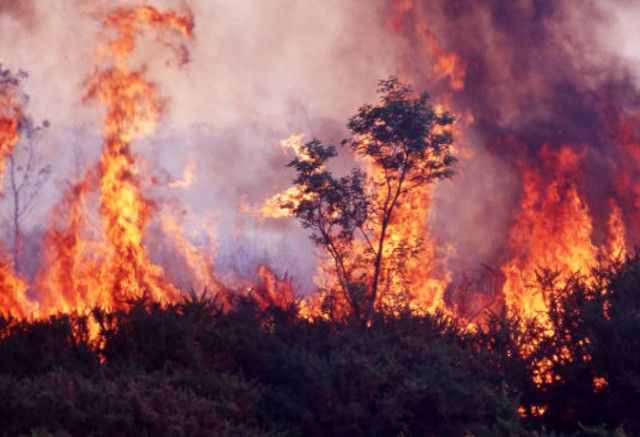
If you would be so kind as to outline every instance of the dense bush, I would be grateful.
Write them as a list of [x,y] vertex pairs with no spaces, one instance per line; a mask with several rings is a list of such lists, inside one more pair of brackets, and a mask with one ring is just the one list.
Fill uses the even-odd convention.
[[[22,321],[8,317],[0,318],[0,435],[61,436],[490,436],[574,435],[609,436],[639,435],[640,375],[640,259],[635,258],[597,270],[592,278],[575,278],[552,294],[549,318],[554,335],[535,321],[524,322],[512,313],[491,314],[482,328],[470,333],[440,315],[428,316],[375,314],[367,331],[345,323],[300,318],[296,306],[264,308],[251,299],[238,298],[232,310],[224,311],[209,299],[191,296],[173,306],[146,301],[133,302],[126,311],[95,310],[89,315],[61,315],[38,321]],[[552,382],[542,385],[534,383],[535,368],[546,358]],[[528,354],[520,353],[526,344],[537,344]],[[531,414],[538,406],[545,409],[544,414]]]
[[[605,430],[620,435],[622,428],[633,435],[640,435],[640,295],[640,255],[622,262],[610,262],[596,269],[588,276],[575,275],[567,281],[559,281],[559,272],[541,272],[540,286],[545,288],[551,304],[544,321],[532,320],[526,323],[515,314],[504,313],[490,316],[481,332],[471,339],[478,355],[487,355],[490,366],[486,369],[488,378],[502,383],[509,393],[518,394],[520,403],[529,416],[524,422],[531,427],[543,427],[568,433],[577,432],[587,435],[608,435]],[[543,384],[533,383],[536,369],[544,369],[547,381]],[[527,345],[537,345],[527,354],[518,353]],[[539,407],[543,407],[545,414],[530,414]]]
[[555,376],[554,381],[545,388],[542,399],[548,407],[548,412],[544,417],[545,424],[557,428],[568,428],[577,421],[590,425],[604,423],[624,425],[625,430],[640,434],[640,344],[640,256],[623,263],[616,263],[597,269],[591,277],[575,277],[565,286],[553,294],[549,314],[554,336],[544,336],[537,352],[538,357],[551,357],[551,370]]

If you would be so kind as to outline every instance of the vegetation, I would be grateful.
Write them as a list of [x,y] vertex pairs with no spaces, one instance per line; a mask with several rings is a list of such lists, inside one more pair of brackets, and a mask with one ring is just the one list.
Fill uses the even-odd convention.
[[[338,152],[316,140],[304,145],[291,165],[297,172],[296,193],[281,204],[311,230],[314,241],[331,255],[342,294],[350,311],[347,318],[330,311],[325,318],[306,319],[295,302],[276,302],[267,290],[256,290],[249,296],[231,292],[231,307],[225,308],[215,299],[191,294],[178,303],[162,304],[144,298],[116,311],[96,308],[85,314],[60,314],[39,320],[23,320],[0,314],[0,436],[62,437],[73,436],[490,436],[640,436],[640,255],[596,268],[588,278],[576,276],[558,286],[558,273],[542,272],[538,277],[551,305],[543,320],[524,320],[516,313],[487,314],[484,323],[471,329],[440,314],[416,314],[402,306],[390,312],[375,304],[386,287],[387,273],[420,248],[417,241],[387,241],[398,202],[417,188],[451,175],[450,137],[445,128],[453,122],[449,115],[436,115],[425,94],[414,96],[410,88],[393,78],[380,82],[381,103],[363,106],[347,125],[353,135],[343,143],[372,166],[372,178],[357,168],[337,179],[325,166]],[[15,200],[14,230],[16,242],[20,238],[19,220],[49,173],[30,148],[23,168],[11,159],[10,180]],[[34,143],[41,129],[25,117],[21,128]],[[0,67],[0,86],[13,83]]]
[[352,137],[343,141],[343,145],[348,145],[354,155],[369,163],[373,176],[369,177],[357,166],[348,175],[337,179],[326,167],[327,161],[337,155],[336,147],[325,146],[317,139],[302,146],[297,157],[288,165],[298,172],[294,181],[295,193],[282,200],[281,206],[300,220],[304,227],[312,230],[311,239],[331,256],[342,297],[346,302],[351,316],[364,328],[369,322],[381,292],[385,287],[384,280],[398,274],[407,258],[419,252],[419,241],[408,241],[405,237],[392,242],[389,231],[399,205],[411,192],[435,180],[452,176],[451,166],[456,161],[450,153],[452,137],[446,128],[454,122],[449,113],[437,114],[425,92],[415,97],[411,87],[392,77],[379,83],[380,102],[375,105],[368,104],[361,107],[347,125]]
[[[26,114],[24,110],[29,100],[29,96],[20,91],[20,83],[27,78],[28,74],[20,69],[17,74],[4,69],[0,63],[0,105],[4,105],[11,115],[17,119],[18,144],[14,147],[1,143],[6,140],[0,131],[0,145],[6,149],[0,152],[0,158],[8,160],[8,180],[4,187],[0,185],[0,191],[5,201],[4,211],[0,213],[0,219],[2,226],[10,235],[13,259],[13,267],[16,272],[21,272],[21,264],[24,246],[23,223],[34,210],[41,190],[46,183],[51,173],[51,165],[44,163],[42,154],[39,147],[40,140],[44,132],[49,126],[49,122],[45,120],[39,125],[34,122],[33,118]],[[0,113],[0,130],[2,126],[2,118]],[[0,163],[0,168],[4,169],[4,164]]]
[[[534,322],[523,324],[516,314],[494,314],[476,333],[463,330],[444,317],[406,313],[392,316],[374,310],[369,328],[364,334],[358,326],[338,320],[308,320],[300,316],[297,306],[264,306],[250,298],[239,298],[227,312],[208,297],[192,295],[179,303],[165,306],[146,300],[133,302],[125,312],[95,309],[87,315],[60,315],[38,321],[22,321],[7,317],[0,318],[0,433],[9,436],[366,436],[533,436],[550,435],[623,436],[640,435],[637,407],[640,391],[640,256],[596,271],[591,281],[576,277],[555,295],[550,315],[556,335],[548,335]],[[541,358],[551,358],[552,383],[537,386],[532,380]],[[541,339],[530,354],[521,354],[522,344],[531,344],[531,338]],[[536,407],[544,407],[544,414],[530,414]]]

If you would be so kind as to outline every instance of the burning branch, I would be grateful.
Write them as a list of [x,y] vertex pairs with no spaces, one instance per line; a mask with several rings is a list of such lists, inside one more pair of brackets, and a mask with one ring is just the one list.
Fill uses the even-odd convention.
[[454,159],[449,152],[453,140],[446,128],[454,122],[448,114],[436,114],[426,93],[414,97],[410,87],[401,83],[395,77],[380,82],[381,101],[375,105],[363,105],[347,125],[353,136],[345,142],[355,155],[369,163],[372,175],[368,177],[361,169],[354,168],[348,176],[336,178],[325,167],[325,163],[337,154],[335,147],[326,147],[318,140],[311,141],[298,149],[297,156],[289,165],[298,172],[294,188],[281,198],[281,207],[300,220],[304,227],[312,230],[311,240],[327,251],[333,261],[338,286],[351,312],[363,327],[367,326],[375,308],[382,301],[390,301],[391,297],[405,281],[401,278],[404,263],[419,252],[419,241],[395,225],[399,205],[410,199],[410,195],[419,188],[436,180],[450,177]]

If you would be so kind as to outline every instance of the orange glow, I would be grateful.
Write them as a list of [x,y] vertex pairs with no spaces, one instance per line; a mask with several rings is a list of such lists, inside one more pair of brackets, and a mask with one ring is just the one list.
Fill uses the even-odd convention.
[[[432,186],[422,186],[408,192],[396,207],[394,215],[395,219],[390,222],[385,239],[379,290],[376,306],[392,312],[406,307],[421,312],[447,309],[444,303],[444,292],[449,282],[450,278],[437,254],[437,247],[435,239],[431,237],[426,221],[429,211]],[[284,202],[300,202],[304,188],[295,186],[268,199],[259,210],[261,216],[274,218],[286,216],[290,213],[281,206]],[[320,259],[315,283],[325,290],[340,290],[340,281],[334,270],[332,261]],[[360,260],[368,256],[368,246],[363,237],[357,237],[349,257],[342,261],[347,265],[359,266],[355,269],[362,269]],[[304,160],[306,155],[300,150],[304,135],[293,135],[280,143],[284,150],[292,150],[299,159]],[[374,166],[371,162],[360,159],[362,164],[378,184],[380,197],[384,196],[383,170]],[[340,313],[348,312],[344,302],[334,302]],[[419,244],[421,250],[411,254]],[[374,243],[381,235],[373,235]],[[373,264],[368,264],[366,268],[373,268]],[[367,273],[372,278],[372,272]]]
[[[98,165],[87,173],[85,178],[68,191],[64,201],[53,213],[52,226],[47,236],[46,268],[38,274],[37,281],[43,294],[44,312],[83,310],[94,305],[119,307],[129,300],[145,296],[161,301],[172,301],[180,295],[178,289],[166,280],[162,268],[151,262],[142,239],[155,207],[152,202],[142,196],[142,187],[147,182],[137,162],[139,158],[131,150],[133,140],[152,131],[162,114],[163,105],[153,84],[145,80],[143,71],[132,71],[127,64],[128,56],[136,50],[136,38],[150,29],[158,31],[178,30],[181,35],[191,36],[193,21],[190,14],[180,15],[171,11],[159,11],[149,6],[141,6],[136,8],[119,8],[108,14],[103,23],[104,27],[116,29],[117,37],[99,52],[108,66],[94,72],[89,82],[85,99],[98,101],[105,106],[104,129],[105,138],[103,152]],[[194,252],[187,248],[184,252],[192,266],[201,275],[208,275],[209,266],[197,265]],[[176,233],[172,224],[165,219],[164,226],[183,249],[188,243]],[[100,225],[96,225],[89,211],[97,203]]]
[[[9,85],[0,87],[0,197],[3,193],[2,186],[5,160],[12,154],[13,150],[19,139],[19,133],[18,128],[21,115],[20,107],[15,102],[17,90],[15,86]],[[27,286],[23,279],[13,270],[11,259],[4,253],[4,249],[0,246],[0,312],[21,315],[32,309],[33,303],[27,301],[25,294]]]
[[[411,191],[407,193],[402,203],[397,206],[395,217],[388,229],[387,240],[384,256],[386,260],[393,260],[393,254],[399,250],[403,250],[402,244],[410,243],[409,250],[413,242],[419,242],[421,251],[414,256],[406,258],[400,266],[388,261],[383,276],[383,285],[381,296],[382,304],[393,308],[400,304],[405,303],[415,310],[433,312],[438,309],[447,310],[444,301],[444,292],[450,280],[450,276],[443,267],[443,261],[438,258],[438,247],[427,224],[427,219],[431,206],[431,195],[433,188],[425,185]],[[382,177],[382,171],[373,169],[375,177]]]
[[[154,224],[159,224],[162,244],[169,246],[195,290],[206,287],[223,296],[225,289],[215,271],[216,242],[212,232],[205,248],[193,243],[176,216],[175,208],[153,202],[146,194],[153,182],[146,172],[143,159],[133,151],[138,139],[153,132],[166,110],[160,87],[149,80],[145,67],[139,65],[137,45],[145,41],[174,49],[193,36],[194,20],[190,12],[180,13],[143,6],[116,8],[102,15],[100,21],[107,39],[97,52],[95,66],[85,85],[84,100],[102,108],[103,149],[99,162],[65,190],[63,201],[53,210],[43,246],[43,266],[35,278],[33,294],[38,296],[37,303],[27,299],[28,284],[13,271],[11,260],[0,247],[0,311],[21,315],[43,316],[57,312],[83,311],[95,305],[121,309],[128,300],[147,296],[165,303],[180,297],[177,281],[154,260],[144,244]],[[506,173],[513,170],[520,190],[505,208],[514,208],[503,231],[508,235],[508,251],[489,260],[493,281],[480,285],[449,269],[449,261],[456,259],[456,249],[429,226],[428,220],[433,211],[434,186],[421,186],[408,192],[395,209],[385,240],[377,307],[392,312],[407,308],[420,313],[440,311],[472,323],[481,320],[482,310],[506,308],[547,325],[549,296],[565,285],[572,274],[586,275],[603,259],[622,260],[640,232],[640,184],[636,183],[640,166],[639,112],[630,115],[615,107],[606,108],[608,132],[616,150],[595,154],[587,145],[574,144],[554,145],[552,139],[536,153],[517,153],[521,158],[512,169],[504,156]],[[390,30],[411,37],[398,76],[417,76],[420,88],[426,82],[433,86],[436,113],[473,98],[477,63],[452,50],[452,39],[437,39],[436,27],[419,19],[421,3],[410,0],[396,0],[386,24]],[[17,143],[22,114],[12,88],[0,95],[0,195],[4,165]],[[265,306],[284,306],[295,301],[293,281],[288,275],[280,276],[263,265],[258,272],[260,284],[244,287]],[[605,207],[593,204],[585,183],[590,161],[612,159],[606,152],[630,158],[612,170],[616,172]],[[462,161],[474,158],[468,137],[483,140],[481,123],[499,115],[464,112],[456,107],[456,125],[449,127],[456,140],[453,152]],[[255,207],[247,207],[237,199],[240,210],[271,218],[285,217],[290,213],[280,205],[310,199],[301,187],[292,187]],[[358,236],[345,264],[367,277],[371,256],[365,238]],[[315,284],[332,291],[341,288],[331,259],[319,258]],[[573,359],[567,353],[536,362],[535,381],[539,386],[556,380],[550,369],[560,361]],[[302,134],[294,134],[280,144],[284,153],[305,160]],[[451,291],[498,297],[479,310],[458,297],[451,299]],[[191,159],[181,178],[168,183],[169,188],[189,188],[196,180],[196,160]],[[319,317],[321,299],[312,295],[300,303],[304,317]],[[543,287],[537,279],[544,268],[559,273],[553,286]],[[383,173],[370,162],[360,162],[369,176],[382,187]],[[515,153],[540,146],[541,141],[532,145],[513,139]],[[593,378],[594,391],[607,386],[605,378]],[[338,313],[349,311],[345,300],[335,303]],[[178,65],[189,61],[186,49],[179,52]],[[545,406],[522,412],[534,415],[544,414]],[[520,352],[527,355],[536,345],[531,344]],[[414,67],[423,63],[428,66],[428,73]],[[370,232],[373,243],[382,236]],[[463,162],[456,177],[464,176]],[[555,335],[549,327],[545,335]],[[413,251],[410,256],[396,255]]]
[[611,210],[608,222],[608,231],[609,235],[608,244],[608,254],[612,259],[619,260],[624,260],[626,256],[626,240],[625,236],[626,230],[621,209],[615,201],[611,200],[610,204]]
[[19,138],[18,127],[19,121],[21,116],[19,107],[14,102],[13,90],[9,89],[5,90],[0,88],[0,177],[0,195],[2,195],[2,185],[5,161],[11,154]]
[[[284,202],[291,202],[295,205],[299,204],[301,200],[311,200],[310,195],[301,196],[300,192],[304,191],[304,187],[290,187],[283,193],[277,194],[265,201],[263,205],[258,210],[259,215],[266,218],[279,218],[289,216],[289,211],[281,206]],[[301,150],[304,138],[304,134],[292,134],[290,137],[280,142],[282,148],[284,153],[288,153],[290,149],[300,160],[308,158]]]
[[35,309],[35,304],[27,300],[25,293],[28,287],[23,279],[19,277],[11,267],[12,263],[4,255],[0,261],[0,313],[7,314],[11,314],[15,316],[22,316],[27,314]]
[[[185,236],[180,224],[171,210],[165,205],[160,212],[161,216],[162,231],[171,245],[172,251],[172,258],[184,260],[184,265],[185,273],[190,285],[194,290],[199,291],[206,289],[214,295],[221,293],[224,289],[215,272],[215,266],[213,259],[216,250],[215,235],[213,231],[208,233],[209,239],[208,243],[206,247],[197,247]],[[213,223],[208,226],[213,228]]]
[[520,212],[516,215],[514,224],[509,235],[509,242],[515,256],[501,267],[506,279],[503,290],[507,307],[511,309],[518,309],[526,317],[544,317],[544,311],[547,307],[549,290],[540,289],[537,284],[537,274],[542,267],[562,273],[556,284],[560,289],[571,273],[588,274],[597,261],[598,248],[593,245],[591,238],[593,227],[588,207],[582,193],[580,166],[583,155],[568,147],[563,147],[557,152],[543,146],[540,153],[543,168],[539,170],[521,165],[523,188],[520,204]]
[[248,290],[250,295],[257,299],[257,301],[263,308],[274,307],[285,308],[290,305],[296,303],[295,291],[293,284],[293,279],[286,274],[281,277],[275,274],[272,270],[265,266],[260,266],[258,270],[258,275],[260,279],[259,284],[250,286]]
[[594,392],[598,392],[604,390],[608,387],[609,383],[608,382],[605,378],[601,377],[594,377],[592,382],[593,384]]
[[190,160],[186,168],[185,169],[181,180],[172,181],[169,185],[172,188],[180,188],[185,189],[191,186],[196,180],[196,164],[194,160]]
[[[447,267],[447,258],[455,253],[455,249],[445,242],[439,241],[434,237],[427,223],[427,217],[431,214],[433,187],[426,186],[410,192],[405,202],[398,207],[396,219],[391,226],[391,241],[390,250],[394,250],[393,242],[421,240],[421,252],[417,257],[410,259],[405,267],[406,277],[392,280],[395,284],[390,289],[398,291],[403,288],[399,282],[411,283],[410,306],[416,310],[432,312],[438,310],[453,314],[457,311],[445,303],[445,292],[451,283],[452,276]],[[431,68],[427,76],[428,80],[444,83],[445,89],[439,92],[434,104],[436,112],[442,113],[445,108],[452,108],[452,93],[464,91],[468,63],[453,51],[444,49],[426,22],[413,19],[412,14],[420,5],[410,0],[397,0],[393,6],[393,12],[386,25],[399,34],[415,32],[418,36],[420,54],[426,62],[431,62]],[[466,141],[466,128],[475,120],[471,113],[456,114],[456,124],[450,127],[455,140],[451,152],[462,161],[472,158],[473,151]],[[407,57],[400,68],[402,73],[408,66],[416,60],[412,57]]]

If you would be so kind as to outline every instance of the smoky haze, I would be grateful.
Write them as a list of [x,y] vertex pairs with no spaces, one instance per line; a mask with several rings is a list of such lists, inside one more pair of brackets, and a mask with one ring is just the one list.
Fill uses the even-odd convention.
[[[593,215],[595,244],[601,244],[611,198],[624,205],[625,221],[632,222],[637,209],[615,188],[616,169],[629,161],[630,152],[617,146],[611,126],[611,101],[630,114],[637,109],[637,46],[633,42],[637,29],[631,30],[631,23],[638,18],[639,9],[630,2],[587,2],[525,1],[508,2],[463,0],[457,1],[416,2],[402,18],[402,35],[406,38],[404,69],[412,82],[438,93],[451,95],[454,114],[472,114],[473,120],[467,129],[467,138],[473,157],[462,160],[460,173],[453,182],[440,188],[436,202],[434,224],[440,237],[452,243],[457,252],[452,269],[464,269],[483,263],[498,265],[510,256],[509,231],[518,212],[522,169],[534,169],[542,174],[542,181],[553,183],[555,167],[545,164],[543,149],[556,150],[568,147],[583,157],[583,171],[564,182],[577,184],[585,190],[587,206]],[[455,51],[464,63],[464,89],[452,90],[450,78],[434,79],[432,62],[415,62],[416,57],[425,57],[422,28],[418,23],[428,23],[428,31],[438,38],[441,50]],[[635,230],[628,229],[632,239],[638,238]],[[629,171],[635,178],[635,168]],[[385,14],[394,15],[389,8]]]
[[[397,8],[391,1],[303,1],[156,1],[153,5],[191,11],[195,19],[194,39],[185,43],[189,62],[182,62],[176,54],[181,48],[154,44],[153,36],[143,37],[136,63],[142,66],[167,103],[167,111],[156,131],[133,145],[157,180],[148,195],[179,210],[187,234],[204,244],[213,244],[204,223],[214,223],[218,266],[223,274],[251,275],[255,265],[263,263],[295,275],[303,286],[308,286],[315,271],[315,251],[295,220],[259,219],[251,209],[289,185],[292,175],[284,166],[291,157],[284,155],[278,143],[294,132],[335,142],[346,135],[344,124],[360,104],[374,100],[376,81],[398,73],[419,89],[428,88],[435,97],[450,93],[453,113],[474,115],[463,141],[474,153],[462,159],[456,177],[438,188],[430,221],[438,240],[456,248],[449,266],[455,270],[473,269],[482,263],[497,264],[509,256],[508,237],[520,193],[518,161],[544,170],[539,153],[543,145],[587,150],[584,184],[595,219],[601,229],[608,208],[603,200],[612,197],[626,203],[613,184],[614,163],[624,162],[626,154],[613,146],[605,112],[610,100],[624,102],[624,109],[635,108],[637,49],[626,41],[640,10],[629,2],[569,2],[521,0],[507,3],[498,0],[413,2],[402,31],[392,30],[387,22]],[[0,1],[0,61],[11,70],[23,69],[31,75],[22,88],[31,98],[26,112],[36,119],[52,122],[40,149],[55,172],[40,198],[41,205],[27,220],[31,229],[46,226],[46,213],[61,197],[61,186],[77,177],[99,157],[101,107],[82,102],[86,84],[105,36],[96,11],[136,2],[31,1]],[[444,49],[456,51],[466,64],[465,89],[452,91],[446,79],[434,80],[430,57],[421,46],[417,22],[426,23]],[[178,185],[190,167],[196,170],[190,184]],[[631,221],[636,208],[629,206],[626,221]]]

